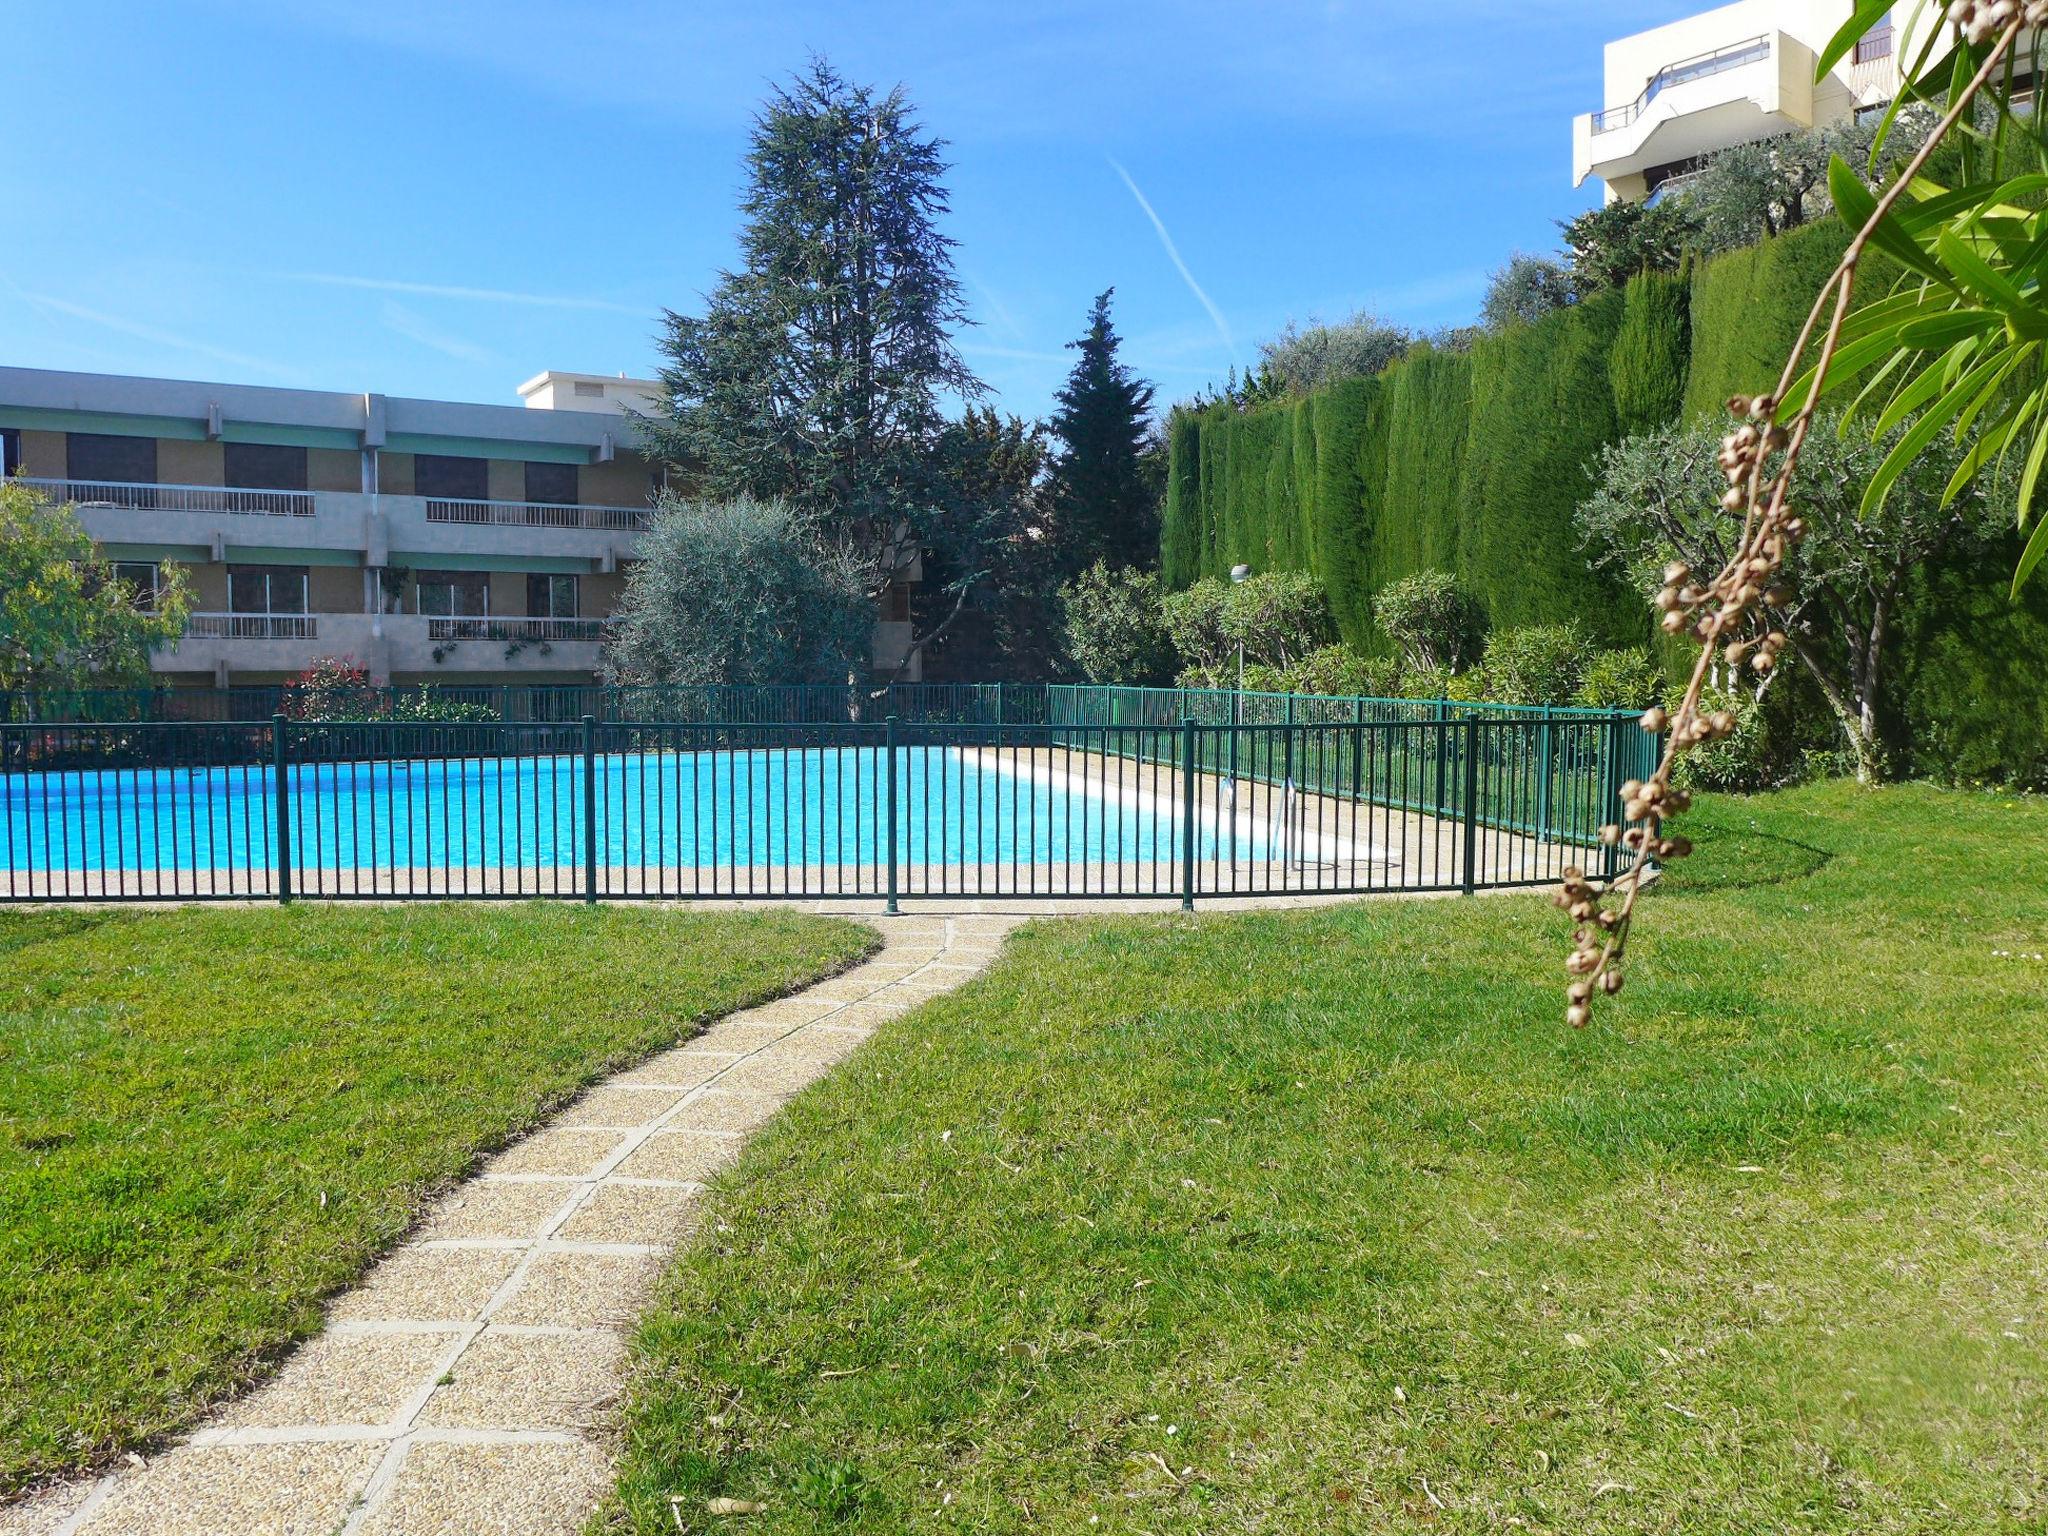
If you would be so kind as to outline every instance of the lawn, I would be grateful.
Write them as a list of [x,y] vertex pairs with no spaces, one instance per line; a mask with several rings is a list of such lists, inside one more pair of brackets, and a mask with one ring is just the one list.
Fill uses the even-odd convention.
[[644,1328],[615,1525],[652,1533],[705,1527],[714,1497],[764,1504],[748,1532],[1273,1531],[1857,1532],[2038,1530],[2048,1511],[2048,883],[2048,804],[2006,798],[1834,785],[1705,805],[1691,823],[1704,851],[1647,903],[1630,989],[1581,1033],[1561,1022],[1566,934],[1540,895],[1369,904],[1307,912],[1040,924],[980,981],[889,1026],[823,1091],[804,1096],[742,1156]]
[[698,1021],[792,989],[859,956],[873,939],[862,927],[794,914],[697,914],[541,905],[423,906],[0,912],[0,1494],[43,1475],[83,1469],[189,1422],[206,1404],[243,1387],[292,1341],[318,1327],[320,1298],[347,1284],[414,1220],[426,1198],[600,1074],[688,1035]]

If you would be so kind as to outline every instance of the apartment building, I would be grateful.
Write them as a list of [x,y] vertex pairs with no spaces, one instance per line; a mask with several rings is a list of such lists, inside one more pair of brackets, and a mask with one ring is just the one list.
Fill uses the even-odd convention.
[[[0,367],[0,454],[6,472],[77,508],[89,535],[145,598],[176,568],[194,597],[184,637],[152,663],[165,682],[203,687],[282,682],[322,658],[351,658],[380,683],[585,683],[598,677],[606,628],[660,480],[640,451],[629,409],[645,409],[656,387],[651,381],[546,371],[520,387],[517,406]],[[909,561],[875,631],[874,665],[894,671],[907,657],[907,587],[919,572]]]
[[1815,79],[1819,55],[1853,11],[1853,0],[1739,0],[1731,4],[1607,43],[1604,52],[1605,106],[1575,118],[1573,132],[1574,186],[1596,177],[1604,183],[1607,200],[1641,201],[1695,170],[1705,156],[1723,148],[1880,109],[1897,95],[1901,58],[1909,49],[1888,19],[1874,28],[1823,78]]

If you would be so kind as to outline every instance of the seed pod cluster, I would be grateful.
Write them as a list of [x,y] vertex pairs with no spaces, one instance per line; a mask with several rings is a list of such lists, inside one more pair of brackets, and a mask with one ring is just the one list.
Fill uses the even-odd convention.
[[2031,29],[2048,25],[2048,0],[1952,0],[1947,9],[1948,18],[1971,44],[1981,46],[2020,22]]
[[[1666,566],[1655,602],[1665,633],[1684,635],[1762,679],[1776,667],[1790,637],[1767,616],[1788,607],[1793,595],[1782,577],[1783,562],[1805,532],[1802,521],[1784,507],[1783,481],[1771,478],[1770,458],[1790,447],[1790,435],[1772,419],[1779,403],[1771,395],[1735,396],[1727,402],[1737,424],[1723,437],[1717,459],[1728,484],[1721,507],[1744,522],[1736,552],[1718,573],[1704,577],[1682,561]],[[1732,710],[1702,709],[1696,685],[1671,709],[1647,709],[1637,722],[1646,733],[1668,737],[1658,766],[1647,781],[1632,780],[1621,786],[1622,819],[1599,828],[1600,843],[1627,850],[1634,862],[1602,891],[1579,870],[1569,871],[1554,899],[1577,923],[1574,949],[1566,964],[1574,979],[1567,990],[1567,1021],[1578,1027],[1589,1020],[1593,990],[1616,993],[1636,894],[1651,860],[1683,858],[1693,850],[1689,839],[1666,833],[1667,820],[1690,809],[1690,795],[1671,781],[1678,752],[1729,737],[1739,724]]]

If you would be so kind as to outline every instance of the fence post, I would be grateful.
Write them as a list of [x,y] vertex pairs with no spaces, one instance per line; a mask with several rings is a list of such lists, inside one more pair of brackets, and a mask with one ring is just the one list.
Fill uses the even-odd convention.
[[994,685],[994,723],[999,730],[1004,724],[1004,683],[998,680]]
[[286,718],[281,712],[272,715],[273,778],[275,794],[275,834],[278,901],[287,905],[292,899],[291,865],[292,853],[287,751]]
[[898,849],[897,716],[892,713],[885,719],[885,770],[887,781],[886,802],[887,874],[887,892],[886,913],[893,916],[899,913],[898,888]]
[[1536,812],[1536,841],[1540,845],[1548,838],[1553,756],[1552,745],[1551,718],[1547,710],[1539,726],[1537,807]]
[[586,712],[581,718],[582,731],[585,880],[584,900],[586,905],[594,905],[597,899],[597,869],[595,717]]
[[1354,699],[1354,722],[1355,726],[1353,762],[1352,795],[1354,802],[1361,798],[1363,785],[1362,765],[1366,740],[1364,731],[1365,717],[1365,699],[1361,696]]
[[1464,894],[1473,894],[1477,886],[1477,830],[1479,719],[1476,714],[1466,717],[1464,736],[1465,761],[1464,770],[1463,838],[1463,871],[1462,890]]
[[1182,723],[1182,759],[1184,814],[1183,825],[1183,884],[1181,909],[1190,912],[1194,910],[1196,887],[1196,867],[1195,863],[1197,802],[1196,779],[1196,724],[1192,716],[1184,716]]
[[[1628,717],[1615,715],[1606,722],[1603,762],[1598,777],[1601,800],[1594,817],[1596,827],[1611,821],[1626,827],[1626,818],[1621,805],[1620,786],[1625,780],[1626,771],[1623,767],[1624,744],[1627,739],[1622,730],[1623,723]],[[1621,861],[1621,844],[1604,847],[1602,854],[1602,874],[1611,879],[1619,872]]]
[[1435,814],[1439,819],[1444,815],[1447,805],[1447,780],[1450,734],[1448,727],[1448,707],[1445,701],[1439,699],[1433,707],[1436,721],[1439,727],[1435,733],[1437,744],[1435,782]]
[[1290,687],[1285,697],[1285,717],[1283,787],[1292,786],[1294,779],[1295,737],[1295,696]]

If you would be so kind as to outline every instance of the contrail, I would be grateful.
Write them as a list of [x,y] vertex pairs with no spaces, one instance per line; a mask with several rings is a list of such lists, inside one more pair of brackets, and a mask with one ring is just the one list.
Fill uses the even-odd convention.
[[303,376],[300,371],[260,358],[222,348],[173,332],[45,294],[28,291],[9,280],[6,285],[22,299],[32,305],[154,344],[192,353],[237,368],[296,381]]
[[602,311],[632,314],[648,314],[649,309],[600,299],[383,279],[331,273],[302,272],[281,274],[286,280],[406,295],[492,302],[541,307]]
[[1113,157],[1107,158],[1155,229],[1167,254],[1190,290],[1203,306],[1214,323],[1223,342],[1228,359],[1234,367],[1237,360],[1234,342],[1222,312],[1201,287],[1180,254],[1165,224],[1124,166]]

